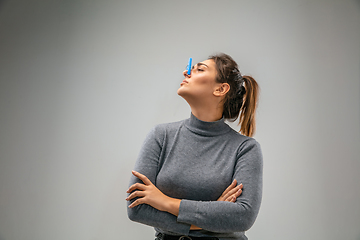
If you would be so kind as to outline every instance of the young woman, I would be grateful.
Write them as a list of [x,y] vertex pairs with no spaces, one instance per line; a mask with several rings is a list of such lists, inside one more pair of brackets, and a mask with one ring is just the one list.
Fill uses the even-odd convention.
[[[191,115],[189,119],[173,123],[156,125],[151,131],[146,138],[135,166],[128,191],[128,215],[131,220],[155,227],[157,239],[207,239],[234,240],[247,239],[244,233],[253,225],[259,210],[262,196],[262,154],[259,144],[251,137],[255,130],[255,113],[258,95],[258,84],[251,76],[241,76],[236,63],[231,57],[225,54],[217,54],[202,62],[196,64],[189,75],[184,71],[185,77],[177,93],[186,100],[191,108]],[[235,131],[226,124],[223,120],[236,120],[239,116],[240,133]]]

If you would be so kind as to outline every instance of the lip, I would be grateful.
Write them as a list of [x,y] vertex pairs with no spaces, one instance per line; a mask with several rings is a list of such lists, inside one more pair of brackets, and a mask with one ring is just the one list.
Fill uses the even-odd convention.
[[189,83],[187,82],[189,81],[183,80],[181,84],[180,83],[181,86],[185,84],[185,83]]

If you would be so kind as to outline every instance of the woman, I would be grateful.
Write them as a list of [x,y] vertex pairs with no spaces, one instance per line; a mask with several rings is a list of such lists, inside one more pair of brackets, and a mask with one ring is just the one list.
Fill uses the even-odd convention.
[[[157,239],[221,239],[247,239],[244,232],[250,228],[254,222],[260,207],[262,192],[262,156],[259,144],[251,137],[255,130],[255,114],[258,92],[258,86],[255,80],[249,76],[241,76],[236,63],[231,57],[225,54],[219,54],[195,65],[189,75],[184,71],[185,77],[177,93],[186,100],[191,108],[191,115],[189,119],[173,123],[156,125],[148,135],[140,152],[127,193],[128,209],[128,215],[131,220],[155,227]],[[240,133],[236,132],[225,123],[223,119],[236,120],[239,115]]]

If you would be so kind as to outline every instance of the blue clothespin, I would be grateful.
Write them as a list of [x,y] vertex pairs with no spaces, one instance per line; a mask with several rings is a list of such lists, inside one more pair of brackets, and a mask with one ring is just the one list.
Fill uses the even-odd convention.
[[190,75],[191,75],[192,62],[192,58],[189,58],[189,60],[187,68],[187,74]]

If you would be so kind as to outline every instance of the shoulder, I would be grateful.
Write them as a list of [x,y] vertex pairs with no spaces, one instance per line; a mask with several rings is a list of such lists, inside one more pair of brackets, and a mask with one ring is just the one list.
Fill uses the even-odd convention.
[[184,121],[185,120],[182,120],[180,121],[168,123],[163,123],[155,125],[150,131],[157,135],[163,135],[168,134],[174,132],[175,132],[183,125]]
[[240,146],[239,146],[237,154],[238,157],[238,161],[242,162],[244,164],[251,166],[251,168],[256,169],[262,169],[263,163],[263,158],[262,151],[260,145],[254,138],[248,137],[247,138]]
[[164,123],[158,124],[152,127],[147,136],[147,138],[154,138],[158,140],[163,140],[167,135],[171,135],[175,133],[180,128],[181,128],[185,120],[182,120],[180,121],[168,123]]
[[152,131],[159,132],[159,133],[162,132],[172,131],[176,130],[184,124],[182,123],[186,120],[182,120],[180,121],[167,123],[163,123],[155,125],[152,129]]
[[261,147],[259,143],[254,138],[243,135],[233,129],[232,128],[230,132],[229,130],[229,136],[231,136],[231,139],[236,142],[237,146],[237,153],[238,155],[242,155],[250,151],[259,155],[260,154],[261,156]]
[[247,149],[249,150],[250,149],[255,149],[259,151],[262,151],[260,150],[261,148],[259,142],[258,142],[253,138],[244,136],[246,137],[242,143],[239,148],[240,151],[243,151]]
[[229,130],[230,129],[228,133],[228,137],[232,139],[235,143],[236,142],[239,147],[239,148],[251,145],[257,145],[261,146],[259,144],[254,138],[243,135],[235,130],[229,126]]

